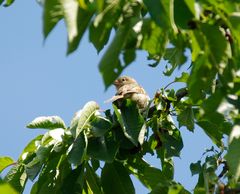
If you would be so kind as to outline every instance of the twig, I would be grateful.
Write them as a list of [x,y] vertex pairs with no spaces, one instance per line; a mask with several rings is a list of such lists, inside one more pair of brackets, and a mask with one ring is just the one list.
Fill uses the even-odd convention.
[[224,165],[222,171],[218,176],[218,178],[222,178],[226,173],[229,169],[229,168],[226,161],[220,161],[219,163]]
[[[178,101],[179,101],[184,97],[188,95],[188,91],[187,88],[184,88],[184,89],[180,91],[176,94],[177,100]],[[153,105],[153,106],[149,108],[147,118],[151,118],[152,117],[154,112],[157,111],[161,112],[158,110],[157,110],[155,105]],[[165,101],[168,103],[168,107],[170,105],[171,101],[167,100]]]

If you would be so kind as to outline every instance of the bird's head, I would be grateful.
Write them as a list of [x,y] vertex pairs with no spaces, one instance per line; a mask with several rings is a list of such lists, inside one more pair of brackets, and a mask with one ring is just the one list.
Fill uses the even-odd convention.
[[123,86],[124,85],[131,84],[135,84],[136,83],[137,85],[137,82],[132,78],[128,76],[122,76],[120,77],[113,82],[115,83],[113,83],[117,89]]

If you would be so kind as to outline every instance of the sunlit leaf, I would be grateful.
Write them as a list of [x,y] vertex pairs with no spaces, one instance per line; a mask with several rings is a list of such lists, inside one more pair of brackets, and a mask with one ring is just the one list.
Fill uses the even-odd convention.
[[60,0],[45,0],[43,6],[44,4],[43,22],[43,28],[44,38],[46,38],[56,25],[63,17],[63,12]]
[[25,160],[29,154],[34,153],[36,151],[37,147],[37,146],[40,142],[43,136],[44,135],[40,135],[34,138],[34,139],[29,142],[22,152],[22,153],[19,158],[21,160]]
[[[3,5],[5,7],[7,7],[13,4],[15,0],[5,0],[5,2]],[[4,0],[1,0],[0,2],[0,6],[4,1]]]
[[10,165],[14,163],[14,160],[11,158],[6,156],[4,157],[0,157],[0,173],[6,168]]
[[189,77],[189,73],[185,72],[183,72],[180,77],[176,77],[174,81],[177,82],[182,82],[186,83]]
[[4,180],[10,184],[17,192],[21,193],[24,189],[27,179],[27,175],[26,175],[24,166],[19,164],[16,165],[10,169],[10,170],[5,177]]
[[87,103],[86,103],[82,109],[77,112],[71,122],[70,128],[72,133],[74,137],[77,137],[82,131],[89,123],[88,123],[92,116],[94,116],[94,115],[99,108],[99,106],[96,102],[92,101],[91,101]]
[[54,194],[61,193],[63,189],[62,186],[64,180],[71,171],[71,166],[68,161],[66,155],[54,154],[52,154],[49,158],[45,165],[43,167],[40,174],[38,179],[35,183],[32,189],[31,193],[37,194],[52,193]]
[[2,183],[1,185],[0,183],[0,193],[5,194],[19,194],[19,192],[17,192],[13,187],[12,188],[10,184],[6,183]]
[[172,28],[176,28],[174,23],[173,14],[173,10],[169,7],[173,7],[173,1],[169,1],[165,0],[161,1],[157,0],[143,0],[144,3],[148,9],[149,13],[154,21],[162,28],[168,30]]
[[162,29],[157,25],[153,21],[145,19],[146,20],[143,20],[142,30],[141,31],[143,38],[142,43],[140,47],[141,48],[147,51],[148,51],[149,55],[148,58],[157,61],[156,66],[164,54],[166,46],[168,42],[168,35],[166,31]]
[[177,183],[176,183],[174,184],[173,184],[169,187],[168,194],[192,194],[184,188],[181,184]]
[[104,46],[105,46],[109,39],[110,33],[114,25],[116,25],[116,23],[118,19],[120,16],[122,7],[120,3],[120,1],[110,1],[103,11],[98,14],[92,23],[90,27],[89,36],[90,41],[91,41],[99,53],[101,51]]
[[73,0],[70,1],[66,0],[65,1],[64,5],[63,3],[64,13],[64,19],[67,26],[68,32],[68,49],[67,54],[69,54],[76,50],[90,22],[93,15],[93,12],[79,8],[77,1]]
[[58,116],[40,116],[42,117],[38,117],[28,124],[27,127],[30,128],[34,129],[37,128],[50,129],[63,128],[65,129],[66,127],[64,121]]

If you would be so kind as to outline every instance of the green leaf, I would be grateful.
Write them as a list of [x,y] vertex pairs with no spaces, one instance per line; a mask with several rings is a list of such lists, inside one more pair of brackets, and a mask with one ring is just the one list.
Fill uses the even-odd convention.
[[190,168],[192,175],[192,176],[196,174],[200,174],[202,171],[201,161],[200,160],[196,163],[192,163],[190,164]]
[[143,172],[144,174],[143,179],[144,179],[150,184],[151,188],[153,188],[159,183],[165,183],[167,182],[167,178],[165,177],[164,176],[161,170],[154,167],[149,166],[145,168],[144,167],[144,172]]
[[6,168],[13,164],[14,164],[14,160],[11,158],[6,156],[4,157],[0,157],[0,173]]
[[157,63],[156,62],[156,66],[164,54],[166,46],[168,42],[168,35],[166,31],[161,28],[152,21],[148,19],[144,19],[143,22],[141,33],[142,37],[143,36],[140,48],[146,50],[149,54],[149,55],[148,59],[152,59],[156,61]]
[[209,59],[210,62],[220,68],[220,65],[224,58],[226,58],[227,46],[227,41],[223,34],[220,30],[218,26],[209,25],[209,24],[202,23],[201,25],[201,29],[204,34],[206,38],[205,48],[205,52],[207,52]]
[[93,170],[95,171],[99,169],[100,165],[100,161],[99,160],[91,159],[91,165]]
[[[195,12],[194,3],[195,3],[194,0],[184,0],[182,1],[174,1],[174,20],[177,26],[181,28],[186,29],[190,27],[188,25],[190,21],[194,19]],[[182,14],[183,13],[185,14]]]
[[103,193],[102,189],[101,188],[100,178],[98,176],[91,167],[87,164],[86,167],[86,172],[85,174],[87,182],[93,193],[95,193],[99,194]]
[[31,128],[33,129],[37,128],[50,129],[50,130],[52,129],[61,128],[65,129],[66,127],[64,121],[58,116],[40,116],[42,117],[38,117],[31,122],[27,125],[27,128]]
[[200,173],[199,176],[197,184],[194,189],[194,194],[206,194],[205,183],[204,177],[203,173]]
[[166,158],[169,158],[173,156],[179,157],[180,155],[180,151],[181,151],[183,147],[183,143],[180,131],[178,130],[173,130],[172,133],[165,133],[163,136],[163,144],[166,149]]
[[176,183],[174,184],[173,184],[169,187],[168,194],[192,194],[184,188],[181,184],[177,183]]
[[76,113],[75,114],[75,115],[71,122],[70,128],[72,133],[74,137],[77,137],[89,123],[90,119],[97,113],[97,110],[99,110],[99,106],[96,102],[92,101],[88,101],[90,102],[86,103],[82,109]]
[[[43,137],[43,135],[39,135],[29,142],[22,152],[19,158],[19,160],[23,160],[27,159],[28,156],[35,152],[36,152],[37,148],[37,145],[41,143],[40,142]],[[40,143],[37,143],[38,142]]]
[[198,121],[197,123],[204,131],[217,146],[221,147],[222,145],[222,141],[221,141],[223,137],[223,133],[219,128],[219,126],[215,124],[210,122],[211,121],[202,120],[204,121]]
[[[174,176],[174,163],[172,158],[168,158],[168,159],[164,157],[162,158],[161,159],[162,169],[162,173],[165,178],[166,176],[166,179],[171,180],[173,180]],[[157,154],[159,154],[158,151],[157,149]]]
[[76,50],[77,49],[81,39],[82,39],[83,35],[87,28],[89,24],[94,13],[90,11],[86,10],[80,8],[78,2],[75,0],[64,0],[63,6],[64,12],[64,20],[66,24],[68,32],[68,47],[67,54],[69,54]]
[[115,112],[120,123],[122,123],[123,131],[126,137],[136,146],[138,146],[140,134],[142,138],[142,136],[141,131],[145,129],[144,120],[137,107],[136,103],[128,99],[126,100],[124,100],[122,105],[120,109],[121,111],[121,115],[117,113],[119,111],[115,109]]
[[126,43],[128,36],[128,34],[131,30],[131,26],[127,25],[123,25],[125,26],[120,26],[117,31],[114,38],[109,46],[107,50],[104,54],[99,64],[99,69],[104,81],[105,87],[106,88],[108,88],[112,83],[121,73],[126,66],[122,66],[120,61],[119,58],[121,51]]
[[4,180],[10,184],[17,192],[22,193],[22,191],[23,191],[27,180],[27,176],[25,172],[25,169],[23,165],[18,164],[16,165],[10,169],[10,170],[5,177]]
[[190,192],[185,189],[182,185],[178,183],[172,182],[170,184],[170,182],[166,184],[159,183],[150,193],[151,194],[167,193],[170,194],[190,194]]
[[115,163],[105,163],[104,167],[102,171],[101,178],[102,185],[103,187],[104,193],[109,194],[113,194],[111,193],[118,194],[134,194],[135,192],[134,186],[126,169],[121,163],[113,162]]
[[120,16],[122,7],[120,3],[122,1],[111,1],[105,3],[109,3],[105,8],[105,9],[98,14],[95,19],[92,23],[90,27],[89,36],[90,41],[91,41],[99,53],[101,51],[103,47],[107,44],[112,29],[116,24]]
[[213,64],[209,63],[209,62],[206,55],[199,55],[192,67],[192,70],[189,78],[188,81],[189,95],[194,102],[196,102],[204,98],[203,93],[203,91],[209,91],[209,89],[211,86],[216,75],[216,68],[211,65]]
[[151,194],[167,193],[168,193],[168,188],[170,185],[169,184],[165,185],[164,185],[161,183],[160,183],[156,185],[150,193]]
[[165,193],[172,194],[190,194],[190,192],[185,189],[181,184],[173,182],[170,182],[166,184],[159,183],[150,193],[151,194]]
[[65,178],[71,171],[71,166],[67,160],[67,159],[66,155],[62,155],[58,153],[53,153],[53,154],[49,156],[48,160],[44,166],[43,167],[39,176],[39,178],[36,183],[35,183],[31,192],[31,194],[43,194],[50,193],[55,194],[62,193],[62,185]]
[[44,6],[43,11],[44,9],[43,18],[43,28],[44,38],[46,39],[49,34],[60,20],[63,18],[63,13],[64,15],[62,8],[60,0],[48,0],[44,1]]
[[141,182],[145,186],[150,189],[152,189],[156,187],[158,183],[166,185],[169,183],[169,178],[163,174],[161,170],[151,166],[145,161],[140,157],[135,157],[135,158],[131,160],[130,158],[128,161],[129,169]]
[[1,183],[0,186],[0,193],[5,194],[19,194],[19,192],[17,192],[13,187],[12,188],[10,184],[6,183]]
[[80,8],[78,2],[74,0],[47,0],[45,1],[44,2],[44,38],[46,38],[60,20],[64,18],[66,25],[68,33],[68,49],[67,54],[69,54],[76,50],[83,35],[93,15],[93,12],[86,10]]
[[[4,5],[2,6],[7,7],[14,3],[15,0],[5,0],[5,1]],[[0,6],[4,1],[4,0],[1,0],[0,2]]]
[[39,160],[42,162],[45,162],[48,158],[50,154],[51,150],[53,146],[48,144],[49,145],[43,146],[44,145],[39,146],[36,152],[37,158]]
[[182,110],[180,110],[180,114],[178,114],[177,119],[179,123],[179,128],[183,126],[186,126],[188,130],[193,131],[194,127],[194,116],[193,111],[191,107],[188,107]]
[[90,129],[92,134],[93,134],[94,138],[95,137],[105,136],[103,135],[111,128],[112,124],[109,120],[103,117],[99,116],[97,117],[96,117],[92,120],[90,124],[91,124],[92,128]]
[[126,49],[125,51],[124,49],[123,58],[125,65],[128,65],[134,61],[136,57],[136,53],[135,49]]
[[28,178],[32,181],[34,180],[40,171],[42,166],[42,164],[36,156],[31,162],[26,165],[26,169],[25,170]]
[[240,154],[239,150],[240,144],[240,137],[239,133],[240,129],[240,125],[235,125],[233,128],[229,138],[229,144],[228,151],[225,157],[226,157],[227,163],[229,167],[229,171],[234,177],[235,181],[237,181],[239,179],[240,175]]
[[145,0],[143,1],[147,8],[152,19],[163,29],[167,30],[173,28],[175,28],[173,16],[173,10],[170,8],[173,7],[173,1],[163,0],[164,1],[154,0]]
[[125,135],[123,131],[121,126],[118,127],[114,128],[113,127],[114,138],[119,145],[119,148],[128,149],[126,150],[133,149],[135,147],[136,147]]
[[119,147],[116,141],[115,142],[112,136],[108,136],[106,137],[90,138],[87,150],[87,154],[92,158],[96,159],[97,160],[101,160],[109,162],[112,162],[114,159],[118,150],[118,146]]
[[176,77],[174,81],[177,82],[182,82],[186,83],[189,77],[189,73],[185,72],[183,72],[180,77]]
[[83,165],[79,165],[76,169],[72,170],[64,179],[62,183],[61,192],[64,194],[76,194],[80,192],[81,193],[83,185],[82,186],[83,182],[84,171],[84,167]]
[[[237,41],[236,43],[239,45],[240,45],[240,39],[239,35],[240,25],[240,16],[238,12],[232,12],[229,17],[229,21],[231,25],[230,31],[232,32],[234,37]],[[238,52],[239,54],[239,51]]]
[[164,55],[164,59],[168,61],[169,62],[171,66],[170,67],[166,65],[166,70],[164,71],[164,75],[170,76],[176,68],[177,67],[182,65],[186,62],[187,58],[185,55],[185,52],[184,43],[179,43],[179,45],[177,45],[173,48],[167,48]]
[[87,151],[88,140],[87,137],[84,132],[80,134],[79,134],[77,138],[75,139],[73,143],[69,148],[68,155],[68,159],[70,163],[76,165],[76,166],[81,164],[83,161]]

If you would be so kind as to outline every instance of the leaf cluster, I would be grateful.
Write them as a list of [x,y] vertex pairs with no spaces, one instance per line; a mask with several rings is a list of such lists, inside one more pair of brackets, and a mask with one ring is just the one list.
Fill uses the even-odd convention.
[[[180,132],[175,126],[169,114],[167,117],[161,115],[156,111],[151,119],[145,118],[140,112],[135,103],[128,99],[123,102],[120,108],[113,105],[113,113],[109,110],[105,111],[103,117],[97,103],[93,101],[88,102],[84,107],[75,114],[69,127],[66,127],[63,120],[59,116],[38,117],[26,126],[33,129],[38,128],[47,129],[46,134],[35,137],[25,148],[16,163],[10,157],[0,157],[1,172],[10,165],[13,165],[4,178],[4,182],[10,184],[17,193],[23,193],[27,180],[35,181],[30,194],[54,193],[136,193],[130,175],[133,175],[153,193],[163,190],[167,192],[173,191],[177,193],[183,192],[188,193],[181,185],[173,180],[173,156],[179,156],[183,145]],[[155,168],[146,162],[143,158],[146,154],[150,154],[158,156],[162,164],[162,169]]]

